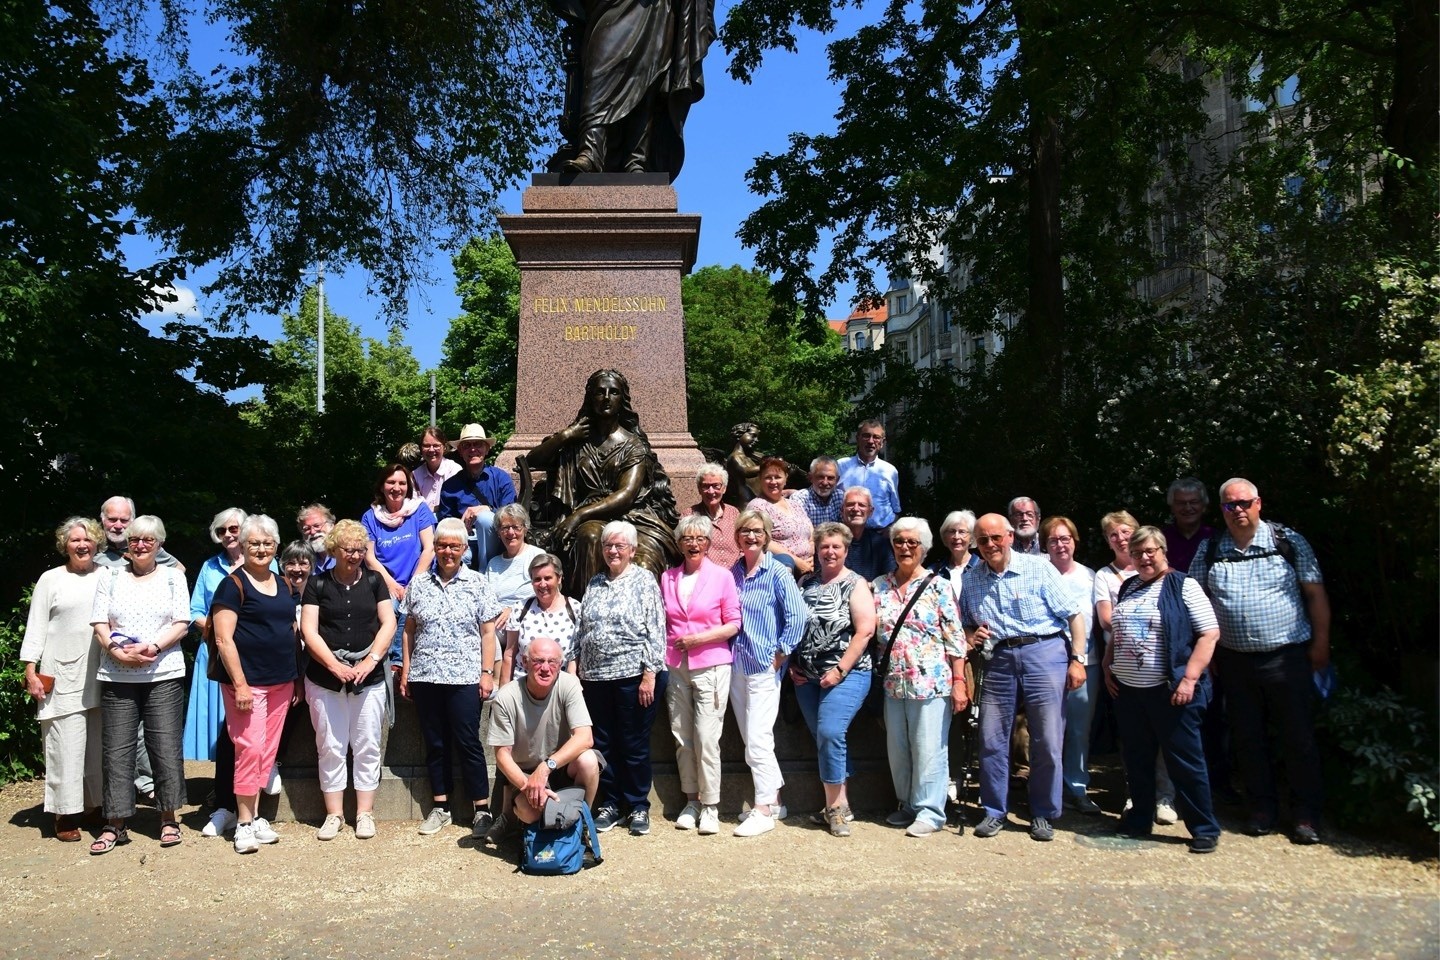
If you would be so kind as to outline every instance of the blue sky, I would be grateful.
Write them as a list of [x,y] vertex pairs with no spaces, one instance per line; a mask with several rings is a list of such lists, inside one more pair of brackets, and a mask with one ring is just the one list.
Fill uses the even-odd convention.
[[[746,189],[745,174],[757,155],[784,150],[790,133],[832,131],[839,95],[829,80],[824,38],[808,33],[800,36],[797,53],[771,52],[749,86],[732,79],[725,70],[729,60],[717,42],[705,60],[706,97],[690,112],[686,130],[686,164],[676,184],[681,211],[702,215],[697,267],[713,264],[753,266],[753,257],[734,236],[742,220],[762,202]],[[429,261],[435,283],[416,290],[412,296],[406,338],[423,368],[438,366],[442,341],[450,321],[459,311],[448,254],[438,250]],[[377,299],[365,295],[366,277],[359,269],[331,263],[326,269],[326,297],[329,308],[358,324],[366,335],[381,339],[387,334]],[[196,23],[194,63],[202,67],[221,60],[221,36],[212,26]],[[279,335],[278,317],[250,316],[250,332],[270,340]],[[503,193],[500,204],[508,212],[519,212],[522,183]],[[864,15],[841,9],[837,36],[845,36]],[[182,286],[195,296],[213,273],[196,270]],[[154,246],[137,239],[126,250],[135,259],[155,256]],[[847,289],[840,302],[830,305],[829,317],[848,314]],[[721,2],[716,9],[717,22],[722,22],[730,4]],[[208,307],[202,296],[194,309],[204,317]],[[182,311],[192,299],[182,290]]]

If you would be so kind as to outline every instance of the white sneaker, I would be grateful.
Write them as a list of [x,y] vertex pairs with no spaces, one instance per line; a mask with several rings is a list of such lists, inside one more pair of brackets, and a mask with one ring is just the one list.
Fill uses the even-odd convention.
[[369,812],[357,814],[354,831],[356,839],[370,839],[374,837],[376,833],[376,829],[373,814]]
[[698,834],[703,835],[714,835],[719,833],[718,807],[712,805],[708,805],[701,808],[698,824]]
[[782,821],[788,818],[788,808],[782,803],[771,804],[771,815],[774,820],[778,821]]
[[328,814],[317,832],[317,839],[327,841],[335,839],[344,825],[343,816],[335,814]]
[[700,805],[694,801],[688,801],[675,822],[676,829],[685,830],[694,830],[697,826],[697,820],[700,814]]
[[234,829],[237,823],[236,814],[228,810],[222,808],[214,810],[208,821],[201,831],[202,837],[220,837]]
[[434,806],[425,820],[418,829],[418,833],[423,836],[428,836],[436,834],[452,823],[451,813]]
[[733,835],[737,837],[748,837],[757,836],[775,829],[775,817],[753,811],[736,828]]
[[917,819],[908,826],[905,832],[907,837],[916,838],[924,838],[936,833],[938,829],[927,821]]
[[272,768],[269,779],[263,789],[263,791],[266,795],[275,796],[280,794],[282,789],[282,780],[280,770],[277,762]]
[[1157,824],[1166,825],[1171,825],[1176,823],[1178,819],[1178,814],[1173,805],[1173,800],[1167,800],[1163,799],[1157,802],[1154,816],[1154,820]]
[[237,824],[233,843],[235,852],[241,854],[253,853],[259,849],[259,842],[256,837],[253,824]]
[[266,819],[257,817],[252,822],[253,833],[256,841],[262,844],[273,844],[278,842],[280,838]]

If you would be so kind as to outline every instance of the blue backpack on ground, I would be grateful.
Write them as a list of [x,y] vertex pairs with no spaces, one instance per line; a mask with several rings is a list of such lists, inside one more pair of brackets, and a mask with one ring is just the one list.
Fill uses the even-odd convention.
[[582,788],[572,787],[560,791],[556,799],[548,800],[540,822],[523,826],[520,871],[534,875],[567,875],[579,872],[584,865],[585,848],[587,839],[596,865],[602,861],[598,835]]

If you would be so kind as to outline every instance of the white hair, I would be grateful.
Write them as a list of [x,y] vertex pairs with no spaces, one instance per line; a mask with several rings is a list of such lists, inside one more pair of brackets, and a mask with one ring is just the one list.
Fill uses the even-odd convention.
[[624,520],[614,520],[607,523],[602,529],[601,538],[602,544],[613,536],[619,534],[629,546],[634,547],[638,545],[638,531],[632,523]]

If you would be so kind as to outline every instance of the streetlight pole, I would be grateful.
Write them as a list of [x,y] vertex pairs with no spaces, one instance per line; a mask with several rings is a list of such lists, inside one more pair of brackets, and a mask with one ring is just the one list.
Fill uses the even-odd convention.
[[317,359],[317,412],[321,414],[325,413],[325,310],[324,287],[324,271],[323,263],[317,267],[318,289]]

